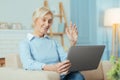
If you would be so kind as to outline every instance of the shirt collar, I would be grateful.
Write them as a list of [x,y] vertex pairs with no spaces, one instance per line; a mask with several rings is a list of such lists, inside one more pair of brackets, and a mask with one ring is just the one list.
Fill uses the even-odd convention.
[[[35,39],[35,35],[34,35],[30,33],[27,34],[27,38],[30,42],[34,37]],[[49,36],[48,35],[44,35],[44,38],[49,38]]]

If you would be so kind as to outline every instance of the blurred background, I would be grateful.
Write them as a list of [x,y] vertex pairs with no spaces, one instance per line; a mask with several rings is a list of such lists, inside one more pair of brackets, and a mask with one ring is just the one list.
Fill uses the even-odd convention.
[[[60,9],[59,8],[59,3],[62,2],[62,7],[64,11],[64,16],[66,19],[63,18],[61,23],[59,17],[55,17],[54,20],[54,24],[52,25],[52,29],[53,37],[56,39],[58,39],[59,43],[63,43],[61,38],[62,38],[59,33],[64,33],[64,31],[60,31],[61,27],[66,27],[61,24],[63,23],[67,24],[68,27],[70,22],[71,21],[77,25],[77,27],[79,34],[77,45],[97,45],[95,44],[104,45],[102,44],[106,45],[106,46],[102,59],[105,60],[109,60],[110,54],[111,54],[112,44],[112,27],[108,27],[104,26],[104,14],[107,9],[112,8],[119,8],[120,6],[120,0],[47,0],[49,8],[51,9],[54,15],[60,14],[59,13]],[[44,1],[47,1],[45,0],[0,0],[0,56],[1,58],[5,56],[6,54],[19,53],[19,44],[22,39],[26,36],[26,34],[32,31],[32,14],[35,9],[40,7],[44,6]],[[64,48],[66,51],[68,50],[70,46],[69,41],[65,34],[63,34]],[[54,35],[54,33],[58,34],[59,35]],[[120,55],[120,52],[117,53]],[[120,43],[115,43],[118,44]]]

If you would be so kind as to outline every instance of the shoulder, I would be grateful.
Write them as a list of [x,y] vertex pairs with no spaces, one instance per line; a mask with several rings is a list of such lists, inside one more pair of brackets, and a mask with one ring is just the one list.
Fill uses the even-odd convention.
[[27,38],[23,39],[21,42],[20,40],[19,46],[22,47],[30,45],[29,44],[29,40]]
[[29,40],[26,38],[25,38],[19,42],[21,43],[19,44],[28,43],[29,43]]
[[28,33],[24,39],[20,41],[20,44],[27,44],[35,37],[30,33]]

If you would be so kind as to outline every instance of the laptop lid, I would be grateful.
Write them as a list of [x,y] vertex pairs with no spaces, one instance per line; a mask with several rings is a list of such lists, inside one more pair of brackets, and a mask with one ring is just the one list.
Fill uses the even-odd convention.
[[88,70],[97,69],[98,66],[101,59],[101,57],[103,53],[105,46],[106,45],[90,45],[88,46],[72,46],[69,50],[67,59],[70,60],[71,64],[71,66],[69,70],[70,72],[77,71],[83,71]]

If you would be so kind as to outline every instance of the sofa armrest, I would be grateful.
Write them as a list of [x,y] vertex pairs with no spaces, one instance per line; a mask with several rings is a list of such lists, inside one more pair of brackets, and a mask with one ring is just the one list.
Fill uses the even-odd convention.
[[19,56],[19,54],[9,54],[5,56],[5,66],[8,67],[17,68],[21,68],[22,66]]
[[97,69],[93,70],[84,71],[80,72],[84,75],[85,79],[86,80],[104,80],[103,71],[102,67],[102,63],[101,61]]
[[0,80],[60,80],[60,77],[58,73],[50,71],[29,71],[18,68],[0,68]]
[[104,80],[107,80],[107,73],[112,67],[112,63],[111,65],[110,61],[103,61],[102,64],[103,68]]

